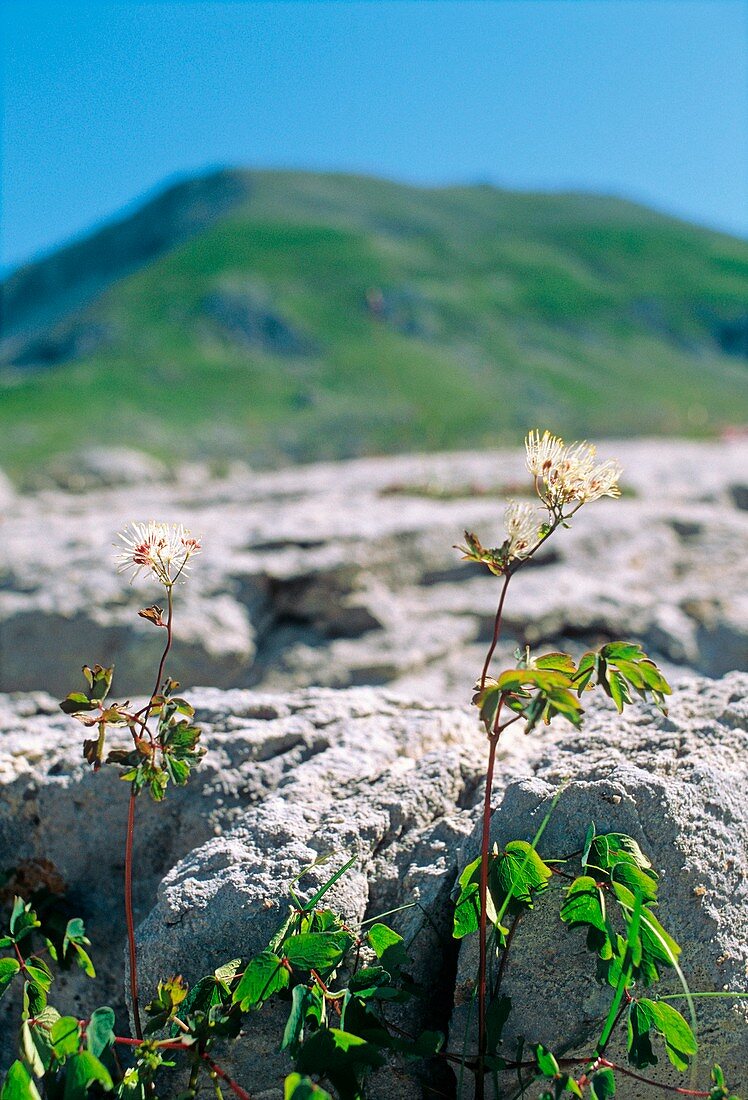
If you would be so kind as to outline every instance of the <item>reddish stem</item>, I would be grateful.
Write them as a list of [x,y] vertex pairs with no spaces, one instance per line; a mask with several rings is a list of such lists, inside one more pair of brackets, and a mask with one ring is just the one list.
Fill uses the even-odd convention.
[[128,817],[125,850],[125,887],[124,894],[130,970],[130,988],[136,1036],[139,1041],[143,1039],[139,1010],[137,971],[137,960],[132,899],[132,867],[135,808],[137,795],[134,784],[131,789],[128,811]]
[[[137,955],[135,939],[132,892],[133,841],[134,835],[135,807],[137,792],[132,784],[129,804],[125,851],[125,903],[130,971],[130,985],[133,1014],[137,1039],[141,1041],[143,1036],[139,1008],[137,970]],[[145,711],[145,715],[141,723],[142,728],[146,730],[154,698],[157,694],[162,680],[166,660],[172,644],[172,632],[173,610],[172,587],[167,590],[168,607],[167,640],[160,661],[153,693]]]
[[[158,1041],[154,1044],[160,1049],[169,1050],[192,1050],[192,1046],[178,1040],[172,1041]],[[137,1047],[141,1045],[144,1040],[115,1036],[114,1043],[118,1045],[123,1045],[131,1047]]]
[[504,602],[508,585],[510,578],[510,574],[505,574],[504,579],[494,623],[492,640],[485,660],[481,676],[480,685],[481,692],[484,688],[490,666],[499,638],[501,626]]
[[204,1052],[202,1058],[214,1073],[226,1083],[240,1100],[252,1100],[251,1096],[236,1082],[215,1062]]
[[617,1072],[648,1085],[655,1087],[677,1094],[687,1096],[706,1098],[710,1096],[709,1092],[684,1088],[655,1081],[605,1059],[601,1058],[598,1065],[613,1069]]
[[[496,751],[501,731],[499,724],[501,699],[495,717],[493,731],[486,725],[489,742],[489,755],[487,767],[482,826],[481,863],[479,886],[479,959],[478,984],[478,1058],[475,1096],[477,1100],[483,1100],[485,1087],[483,1069],[486,1051],[487,927],[488,866],[490,839],[491,800]],[[497,609],[491,643],[485,659],[480,682],[483,691],[490,666],[500,635],[504,604],[511,574],[505,574]]]
[[483,1067],[486,1051],[486,1008],[487,964],[487,912],[488,866],[490,839],[491,797],[496,750],[498,742],[498,736],[491,736],[489,740],[489,754],[486,777],[486,785],[484,801],[479,890],[479,960],[478,983],[478,1070],[476,1081],[476,1100],[483,1100],[484,1092],[484,1082]]

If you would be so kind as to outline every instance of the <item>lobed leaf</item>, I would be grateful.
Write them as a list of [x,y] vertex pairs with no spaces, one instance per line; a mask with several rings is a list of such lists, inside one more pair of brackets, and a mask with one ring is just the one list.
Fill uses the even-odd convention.
[[376,923],[370,927],[367,933],[368,941],[382,965],[390,974],[397,975],[403,967],[408,965],[409,959],[403,938],[387,926],[381,923]]
[[243,1011],[260,1006],[273,994],[289,985],[289,975],[279,956],[266,949],[249,962],[232,997],[233,1003],[238,1003]]
[[41,1100],[39,1093],[28,1069],[21,1061],[16,1061],[11,1064],[0,1091],[0,1100]]

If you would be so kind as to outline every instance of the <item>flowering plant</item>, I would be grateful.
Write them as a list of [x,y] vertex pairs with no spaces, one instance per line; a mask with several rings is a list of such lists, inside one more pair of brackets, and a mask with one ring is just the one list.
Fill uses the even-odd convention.
[[[479,934],[477,1051],[469,1040],[450,1050],[445,1035],[431,1029],[409,1032],[390,1018],[391,1006],[427,1002],[433,991],[419,989],[410,975],[409,947],[398,933],[375,917],[356,924],[323,905],[327,892],[356,861],[345,861],[320,888],[303,898],[290,883],[288,916],[263,951],[248,959],[233,958],[189,987],[179,975],[163,978],[141,1013],[132,902],[133,840],[137,799],[145,791],[161,803],[171,784],[185,785],[203,752],[193,709],[164,671],[173,641],[174,593],[202,546],[181,524],[132,523],[120,536],[118,567],[163,588],[167,610],[153,603],[138,614],[167,634],[149,699],[139,708],[109,701],[113,668],[84,666],[85,687],[66,696],[60,706],[96,736],[83,740],[83,755],[94,769],[116,765],[130,788],[124,864],[130,999],[135,1035],[116,1034],[114,1011],[105,1005],[82,1017],[61,1014],[47,999],[55,976],[43,956],[62,967],[74,964],[96,976],[82,919],[61,921],[53,908],[16,896],[0,948],[0,996],[13,985],[22,991],[19,1052],[0,1089],[1,1100],[87,1100],[90,1095],[116,1091],[118,1100],[157,1100],[162,1074],[186,1062],[190,1074],[183,1100],[194,1100],[206,1075],[217,1100],[228,1087],[239,1100],[253,1100],[213,1057],[216,1042],[236,1037],[270,1001],[285,1007],[278,1043],[294,1065],[283,1083],[284,1100],[363,1100],[368,1075],[390,1059],[431,1060],[473,1075],[477,1099],[503,1070],[516,1075],[506,1097],[524,1095],[531,1082],[541,1082],[542,1100],[571,1095],[588,1100],[610,1100],[621,1077],[707,1100],[732,1100],[718,1065],[712,1069],[710,1090],[680,1089],[643,1076],[637,1070],[656,1063],[653,1043],[663,1042],[669,1061],[681,1071],[690,1065],[698,1047],[693,1029],[667,998],[646,998],[639,987],[654,984],[665,967],[679,968],[680,947],[653,914],[659,886],[657,873],[632,837],[590,829],[579,852],[578,875],[560,870],[576,857],[544,861],[536,850],[540,835],[489,851],[492,785],[496,749],[505,728],[523,720],[527,733],[561,715],[578,728],[583,719],[582,696],[599,686],[621,712],[637,695],[663,708],[670,689],[661,672],[635,642],[612,642],[575,660],[569,653],[517,654],[517,666],[491,677],[509,580],[559,527],[567,527],[580,507],[604,496],[617,497],[620,468],[616,462],[596,463],[594,448],[532,431],[526,441],[527,463],[540,504],[509,503],[504,514],[505,537],[500,546],[487,550],[473,533],[466,533],[463,555],[502,579],[491,641],[473,699],[489,744],[480,854],[460,875],[453,913],[454,938]],[[511,1006],[500,987],[518,922],[556,874],[569,882],[560,912],[562,922],[587,929],[588,943],[613,994],[594,1049],[579,1057],[559,1057],[538,1043],[509,1059],[501,1051],[501,1037]],[[625,1018],[628,1031],[628,1068],[606,1056],[611,1037]],[[108,728],[126,728],[129,742],[106,751]],[[489,991],[487,980],[489,948],[499,964]]]

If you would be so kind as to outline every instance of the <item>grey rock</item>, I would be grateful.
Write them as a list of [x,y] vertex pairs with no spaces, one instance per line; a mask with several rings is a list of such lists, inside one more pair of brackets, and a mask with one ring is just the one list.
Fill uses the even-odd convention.
[[[453,547],[471,527],[488,543],[498,540],[505,499],[529,484],[521,453],[509,452],[398,457],[316,465],[259,474],[235,463],[220,478],[196,464],[163,476],[152,462],[134,455],[88,458],[85,469],[92,485],[85,494],[49,489],[10,498],[3,510],[0,546],[0,688],[68,692],[83,661],[117,662],[117,684],[127,693],[150,691],[150,667],[158,639],[135,611],[159,596],[158,588],[116,576],[112,565],[116,532],[130,519],[182,520],[203,537],[205,550],[188,585],[178,592],[173,673],[183,681],[277,690],[292,687],[386,684],[407,694],[458,699],[479,666],[492,623],[497,581],[461,560]],[[738,440],[717,444],[633,442],[607,444],[602,452],[622,457],[629,494],[620,501],[602,500],[581,511],[571,531],[558,533],[533,566],[512,584],[501,655],[525,643],[568,647],[575,651],[619,635],[639,637],[668,667],[716,676],[748,665],[745,607],[747,516],[734,495],[735,472],[748,461],[748,444]]]
[[[360,688],[343,691],[315,689],[281,695],[205,688],[194,693],[208,754],[187,789],[174,790],[163,805],[139,804],[135,853],[140,985],[145,1002],[160,978],[179,971],[192,981],[224,960],[262,948],[285,914],[287,883],[323,852],[333,852],[331,863],[313,870],[299,888],[310,890],[351,854],[359,860],[330,893],[330,902],[353,923],[417,902],[387,919],[408,942],[415,976],[431,995],[399,1018],[401,1027],[449,1027],[449,1047],[461,1049],[466,998],[475,974],[475,943],[464,941],[456,958],[449,901],[460,866],[475,853],[485,751],[473,714],[466,708],[413,702],[389,690]],[[683,967],[694,989],[744,988],[746,972],[748,814],[745,801],[748,676],[734,673],[721,680],[685,679],[674,694],[668,719],[642,705],[618,719],[604,700],[591,696],[583,734],[561,723],[532,738],[508,729],[497,762],[492,832],[498,841],[533,835],[556,790],[570,779],[542,839],[545,855],[569,851],[593,817],[599,829],[624,828],[637,838],[662,874],[662,920],[683,946]],[[74,1013],[107,1001],[124,1014],[121,878],[127,791],[111,771],[92,774],[79,758],[80,732],[49,696],[38,693],[0,698],[0,850],[16,860],[47,856],[67,882],[73,907],[88,921],[100,978],[94,987],[74,973],[63,980],[54,1002]],[[548,894],[520,926],[506,980],[521,1021],[537,1020],[538,1036],[555,1045],[586,1039],[602,1001],[581,933],[558,927]],[[249,1019],[246,1035],[220,1055],[251,1093],[277,1098],[287,1063],[276,1052],[280,1016],[270,1005]],[[739,1089],[748,1035],[744,1008],[699,1002],[699,1025],[704,1051],[701,1081],[710,1055],[718,1055]],[[374,1076],[371,1093],[376,1100],[422,1096],[425,1088],[453,1089],[445,1066],[387,1066]],[[13,1003],[4,999],[2,1021],[12,1019]],[[532,962],[532,982],[519,977]],[[12,1041],[13,1029],[0,1023],[0,1031]],[[623,1100],[638,1096],[620,1085]]]
[[93,489],[133,486],[167,481],[169,477],[168,469],[164,464],[140,451],[126,447],[104,448],[88,448],[67,457],[59,459],[38,476],[39,484],[46,487],[50,485],[72,492],[87,492]]
[[315,350],[314,342],[302,333],[297,326],[279,313],[271,304],[272,296],[253,285],[245,286],[230,285],[218,290],[204,299],[202,303],[202,313],[220,334],[236,343],[239,347],[287,357],[311,355]]
[[[645,708],[633,710],[618,722],[608,711],[592,711],[582,733],[571,733],[547,744],[533,762],[534,778],[510,783],[491,819],[491,842],[502,846],[512,839],[532,840],[561,785],[567,780],[537,849],[549,859],[580,847],[591,821],[599,832],[620,831],[635,837],[661,876],[659,918],[683,949],[681,964],[691,990],[744,990],[748,971],[748,807],[745,796],[748,740],[748,677],[733,675],[715,683],[696,681],[677,692],[667,719]],[[586,949],[584,932],[563,927],[557,915],[566,881],[554,878],[532,913],[523,917],[514,936],[502,990],[511,997],[513,1014],[505,1031],[503,1051],[511,1058],[519,1034],[566,1056],[580,1055],[594,1046],[610,1002],[610,990],[596,981],[594,958]],[[696,1000],[696,1013],[701,1056],[691,1083],[670,1066],[661,1048],[659,1066],[647,1073],[668,1084],[708,1089],[710,1064],[719,1062],[736,1091],[745,1087],[748,1058],[748,1013],[743,1002]],[[452,1031],[457,1039],[468,1025],[468,1006],[477,968],[477,943],[474,936],[461,943]],[[616,1095],[624,1100],[639,1100],[641,1086],[621,1076]],[[683,988],[671,970],[654,992],[680,994]],[[462,865],[478,854],[478,825],[460,856]],[[608,1058],[626,1066],[625,1044],[618,1039],[608,1049]],[[500,1077],[499,1097],[511,1094],[515,1074]],[[675,1005],[688,1016],[685,1000]]]

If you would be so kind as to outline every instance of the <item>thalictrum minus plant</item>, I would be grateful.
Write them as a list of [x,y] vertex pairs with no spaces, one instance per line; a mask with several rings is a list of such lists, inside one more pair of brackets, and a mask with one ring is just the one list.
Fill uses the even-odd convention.
[[[187,576],[191,560],[201,552],[201,542],[181,524],[150,521],[146,523],[133,522],[119,535],[122,545],[115,559],[120,572],[132,571],[132,581],[142,576],[162,587],[166,597],[166,620],[163,608],[155,604],[140,611],[140,616],[167,632],[150,699],[135,713],[127,709],[127,704],[104,704],[111,687],[113,668],[83,668],[88,687],[87,691],[70,693],[61,704],[62,709],[88,726],[98,726],[97,740],[84,742],[84,754],[96,770],[105,762],[124,766],[123,780],[131,782],[125,843],[124,898],[127,929],[132,1009],[137,1039],[143,1037],[138,994],[137,961],[132,900],[133,844],[137,795],[147,786],[155,802],[163,799],[169,781],[182,785],[188,781],[191,767],[204,752],[197,745],[202,731],[191,722],[195,711],[188,702],[174,694],[180,684],[164,677],[166,661],[173,642],[173,601],[175,584]],[[133,744],[132,750],[111,750],[104,761],[105,738],[108,725],[128,726]],[[157,718],[155,729],[150,724],[151,718]]]
[[[597,462],[595,447],[585,442],[566,445],[561,438],[534,430],[525,440],[526,462],[540,504],[510,502],[505,511],[506,538],[498,547],[486,548],[475,534],[465,531],[464,558],[484,565],[502,580],[493,631],[473,702],[478,706],[489,744],[482,824],[481,858],[478,889],[479,919],[479,963],[477,983],[478,1015],[478,1066],[476,1076],[476,1097],[481,1100],[484,1094],[484,1064],[486,1055],[488,884],[492,784],[498,743],[505,728],[524,718],[528,731],[559,713],[578,726],[584,713],[578,699],[584,689],[600,683],[621,709],[630,699],[628,685],[660,702],[670,689],[656,666],[635,645],[626,653],[624,669],[610,654],[586,654],[578,668],[568,654],[552,654],[533,660],[528,657],[522,666],[502,673],[497,679],[488,677],[500,634],[509,581],[560,527],[567,527],[581,507],[604,496],[618,497],[621,468],[616,461]],[[504,706],[513,712],[513,716],[502,722]]]

